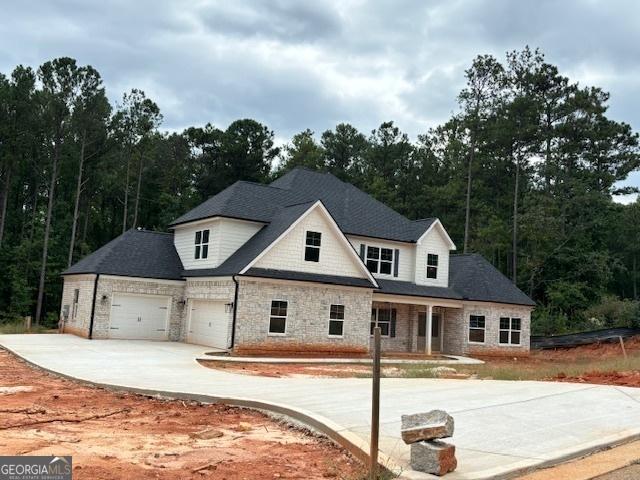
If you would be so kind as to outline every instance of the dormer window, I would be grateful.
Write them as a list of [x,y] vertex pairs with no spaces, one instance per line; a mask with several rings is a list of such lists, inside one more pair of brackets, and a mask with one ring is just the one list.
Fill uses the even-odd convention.
[[319,262],[321,241],[321,232],[306,231],[305,248],[305,261],[314,262]]
[[437,279],[438,263],[438,254],[427,254],[427,279]]
[[208,258],[209,237],[210,229],[195,232],[195,259],[204,259]]
[[367,246],[366,264],[371,273],[378,274],[391,275],[393,268],[393,249],[376,247],[372,246]]

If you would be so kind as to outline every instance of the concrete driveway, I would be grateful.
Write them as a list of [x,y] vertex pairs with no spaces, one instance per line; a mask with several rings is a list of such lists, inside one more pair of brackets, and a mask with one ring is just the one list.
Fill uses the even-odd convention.
[[[596,447],[640,435],[640,389],[565,383],[416,379],[383,379],[381,390],[381,449],[390,465],[401,466],[404,478],[432,478],[407,469],[409,448],[400,441],[400,415],[438,408],[446,410],[454,416],[456,424],[454,439],[459,463],[458,470],[446,477],[450,479],[476,479],[500,476],[533,466],[551,463]],[[0,344],[29,361],[46,369],[87,381],[135,389],[201,395],[235,399],[235,403],[260,406],[273,405],[272,410],[288,412],[313,424],[346,442],[366,450],[370,425],[370,379],[268,378],[241,375],[204,368],[193,359],[204,352],[206,348],[182,343],[104,340],[86,340],[70,335],[0,335]]]

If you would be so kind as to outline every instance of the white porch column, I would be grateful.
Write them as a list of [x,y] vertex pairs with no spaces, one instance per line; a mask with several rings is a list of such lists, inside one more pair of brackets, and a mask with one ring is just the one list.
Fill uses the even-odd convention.
[[432,355],[432,345],[431,347],[432,339],[432,306],[427,304],[426,317],[426,351],[427,355]]

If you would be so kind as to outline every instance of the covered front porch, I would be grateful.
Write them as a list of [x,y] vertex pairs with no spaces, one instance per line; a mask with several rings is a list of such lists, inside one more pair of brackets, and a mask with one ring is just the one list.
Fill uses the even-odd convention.
[[459,331],[461,323],[459,319],[462,314],[462,303],[443,299],[378,294],[374,294],[372,306],[371,332],[376,325],[381,326],[382,336],[381,344],[382,351],[387,353],[391,352],[430,355],[457,353],[459,340],[464,332]]

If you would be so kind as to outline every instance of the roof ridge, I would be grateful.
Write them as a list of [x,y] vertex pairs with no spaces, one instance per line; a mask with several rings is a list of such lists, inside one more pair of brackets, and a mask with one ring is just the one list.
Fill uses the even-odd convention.
[[133,228],[126,231],[114,238],[101,248],[105,248],[104,253],[100,259],[96,264],[96,269],[101,268],[108,257],[110,256],[119,240],[127,234],[137,231]]
[[307,204],[315,203],[319,201],[322,203],[322,201],[320,198],[316,198],[311,200],[301,201],[295,203],[283,205],[282,206],[281,208],[285,208],[302,205]]
[[173,233],[169,232],[163,232],[146,229],[141,229],[135,228],[133,229],[129,229],[137,232],[148,233],[149,233],[161,235],[173,235]]
[[281,187],[273,186],[270,184],[266,184],[258,182],[251,181],[245,180],[237,180],[232,186],[238,183],[243,183],[258,186],[276,189],[284,191],[289,190]]

